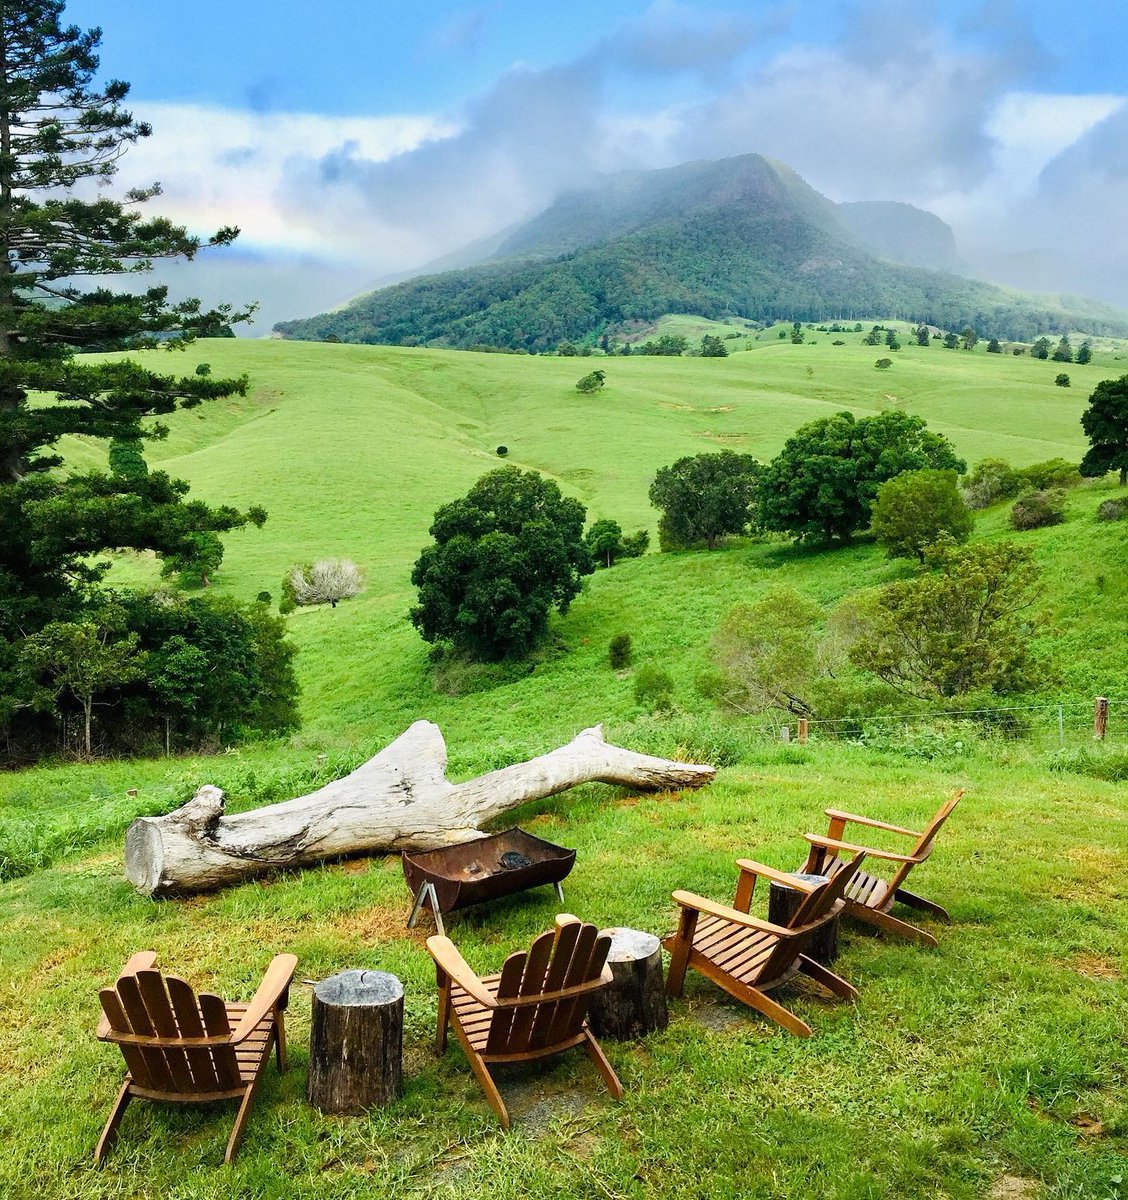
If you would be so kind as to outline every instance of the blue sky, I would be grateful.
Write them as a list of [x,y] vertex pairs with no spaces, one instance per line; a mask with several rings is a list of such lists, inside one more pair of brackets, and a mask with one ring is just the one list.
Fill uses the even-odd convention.
[[122,183],[163,179],[162,210],[200,230],[232,220],[244,229],[237,250],[192,267],[193,289],[256,294],[265,302],[257,333],[277,318],[315,311],[386,276],[414,268],[541,209],[563,188],[581,186],[602,172],[755,151],[781,157],[832,199],[901,199],[933,209],[953,225],[966,258],[979,273],[1026,286],[1087,292],[1128,304],[1128,67],[1128,14],[1122,4],[1081,0],[1068,8],[1046,0],[963,0],[925,7],[898,2],[745,4],[688,0],[576,0],[553,6],[511,0],[453,3],[448,0],[196,1],[190,6],[117,0],[69,0],[68,20],[103,27],[103,73],[131,80],[133,108],[154,124],[155,136],[122,160]]

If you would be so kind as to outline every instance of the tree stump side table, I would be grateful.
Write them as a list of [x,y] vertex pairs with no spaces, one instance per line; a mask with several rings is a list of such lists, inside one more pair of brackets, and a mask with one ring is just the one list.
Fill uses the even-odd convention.
[[661,946],[658,938],[643,931],[622,927],[601,930],[600,936],[611,936],[612,943],[607,960],[614,980],[594,995],[589,1010],[589,1022],[595,1034],[619,1040],[634,1039],[668,1026],[668,1014],[662,967]]
[[371,1107],[385,1105],[397,1099],[402,1091],[402,1045],[404,990],[399,978],[385,972],[368,970],[348,970],[321,981],[313,989],[310,1054],[307,1094],[309,1102],[324,1112],[356,1115]]
[[[775,924],[787,926],[805,897],[805,893],[772,880],[769,891],[768,920]],[[808,957],[825,966],[829,966],[838,958],[838,916],[834,915],[815,933],[804,952]],[[795,873],[797,879],[814,884],[825,882],[827,876],[811,874]]]

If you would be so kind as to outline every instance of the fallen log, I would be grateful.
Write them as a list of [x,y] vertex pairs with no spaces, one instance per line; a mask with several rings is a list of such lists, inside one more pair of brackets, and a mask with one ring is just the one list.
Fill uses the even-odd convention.
[[440,729],[432,722],[420,721],[350,774],[306,796],[234,815],[226,815],[223,790],[205,784],[186,805],[163,816],[138,818],[126,832],[125,876],[144,896],[163,897],[213,890],[277,870],[307,865],[334,858],[408,849],[433,849],[482,837],[480,827],[505,811],[587,782],[603,782],[649,792],[700,787],[714,779],[715,768],[640,754],[605,742],[601,725],[586,729],[569,743],[539,757],[455,785],[445,778],[447,751]]

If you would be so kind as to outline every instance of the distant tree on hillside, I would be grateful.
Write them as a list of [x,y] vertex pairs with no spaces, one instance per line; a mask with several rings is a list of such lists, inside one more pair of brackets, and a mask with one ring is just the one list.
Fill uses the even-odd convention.
[[1073,361],[1073,351],[1068,336],[1063,335],[1054,351],[1052,355],[1052,360],[1056,362],[1062,362],[1069,363]]
[[1049,357],[1050,351],[1050,343],[1049,339],[1043,336],[1036,340],[1031,349],[1031,356],[1040,360],[1045,360]]
[[1090,363],[1092,358],[1092,343],[1088,340],[1084,340],[1078,349],[1075,356],[1075,362],[1080,365],[1086,365]]
[[649,534],[647,530],[639,530],[634,535],[624,536],[621,526],[617,521],[605,518],[595,521],[585,535],[585,545],[595,565],[599,567],[609,568],[620,559],[638,557],[644,554],[649,545]]
[[580,590],[582,576],[594,569],[584,542],[585,508],[577,500],[564,497],[555,483],[535,473],[504,466],[484,474],[464,497],[439,507],[429,531],[435,541],[422,552],[410,576],[419,593],[419,601],[409,616],[426,642],[447,642],[473,659],[488,660],[524,656],[545,636],[552,607],[564,612]]
[[1065,373],[1059,373],[1055,378],[1055,384],[1060,387],[1070,387],[1071,385],[1070,376]]
[[960,343],[959,335],[951,331],[944,335],[943,342],[944,347],[950,349],[957,349]]
[[592,394],[598,392],[604,387],[606,373],[602,370],[594,370],[576,382],[576,390],[584,394]]
[[873,502],[880,484],[903,472],[927,468],[962,471],[965,465],[944,436],[927,431],[923,418],[895,410],[889,410],[859,420],[846,411],[806,424],[788,439],[779,455],[764,469],[759,486],[759,517],[763,527],[789,533],[799,540],[844,541],[869,524]]
[[929,328],[923,324],[919,324],[914,331],[914,336],[918,345],[922,347],[926,347],[930,345],[931,336]]
[[969,325],[965,325],[960,334],[960,339],[963,349],[968,351],[972,350],[979,340],[978,335],[974,328]]
[[723,536],[745,532],[752,519],[759,465],[753,456],[726,451],[685,457],[658,471],[649,491],[650,502],[662,512],[659,527],[659,543],[663,551],[688,547],[704,542],[711,551]]
[[992,337],[988,342],[986,349],[988,353],[1001,354],[1001,346],[999,340],[996,338]]
[[878,489],[872,512],[871,532],[890,557],[915,557],[923,563],[926,549],[945,534],[958,544],[966,543],[975,524],[971,512],[959,493],[956,471],[925,469],[900,474],[882,484]]
[[680,356],[686,352],[689,344],[687,338],[681,335],[663,334],[655,340],[650,340],[636,348],[636,352],[647,355],[666,356]]
[[728,357],[728,350],[720,336],[705,334],[702,339],[700,347],[700,357]]
[[1081,417],[1082,427],[1090,442],[1090,447],[1081,460],[1080,473],[1087,477],[1099,477],[1112,470],[1118,470],[1120,487],[1128,483],[1128,374],[1118,379],[1101,381],[1090,396],[1088,407]]

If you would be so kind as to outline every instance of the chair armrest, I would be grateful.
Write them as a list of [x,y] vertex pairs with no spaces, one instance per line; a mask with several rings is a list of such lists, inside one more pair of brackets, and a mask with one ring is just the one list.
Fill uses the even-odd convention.
[[853,823],[916,838],[922,837],[922,833],[870,818],[834,809],[829,809],[824,812],[829,818],[847,823]]
[[231,1040],[236,1043],[246,1038],[264,1018],[269,1013],[277,1006],[291,984],[298,960],[294,954],[284,953],[274,957],[246,1011],[231,1035]]
[[753,860],[741,859],[736,862],[740,871],[763,877],[797,891],[808,893],[813,892],[818,885],[798,878],[793,874],[766,866]]
[[803,836],[812,845],[827,849],[832,849],[864,854],[873,857],[886,860],[907,863],[918,863],[924,860],[920,856],[906,855],[841,841],[824,836],[807,833]]
[[498,1007],[497,998],[490,993],[450,939],[444,936],[436,935],[427,938],[426,947],[439,969],[456,983],[479,1003],[488,1008],[493,1009]]
[[752,916],[737,909],[713,901],[689,892],[678,890],[673,893],[673,899],[680,907],[693,909],[701,913],[717,917],[747,928],[788,938],[794,936],[796,931]]

